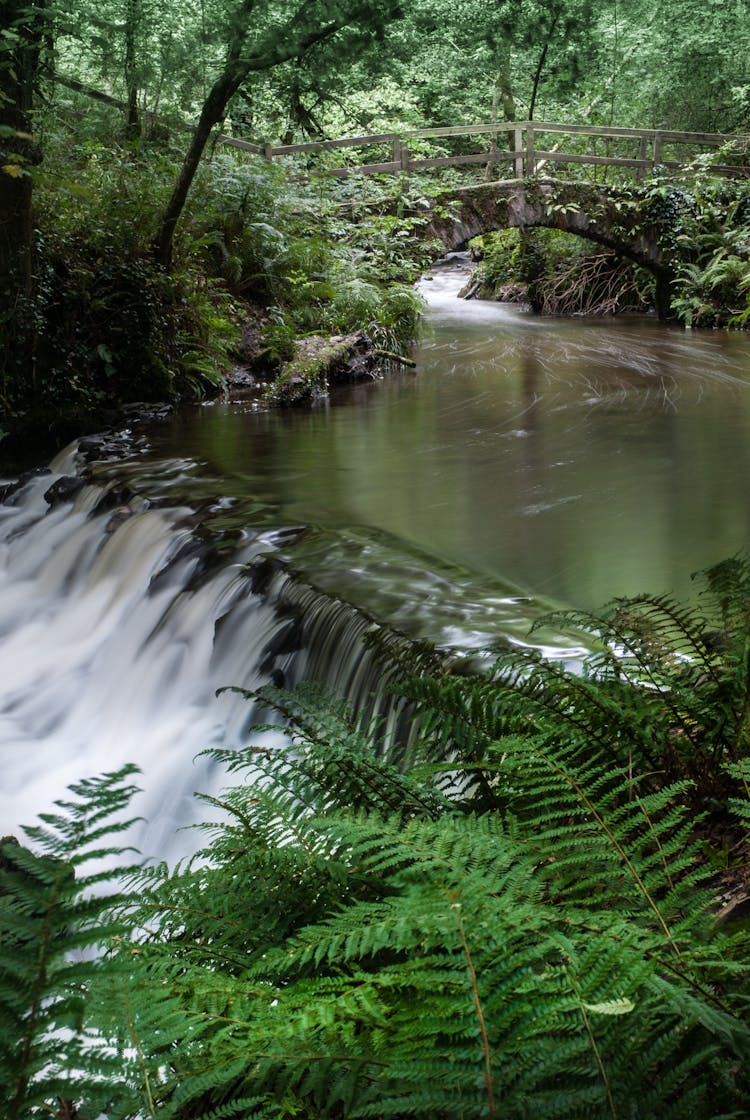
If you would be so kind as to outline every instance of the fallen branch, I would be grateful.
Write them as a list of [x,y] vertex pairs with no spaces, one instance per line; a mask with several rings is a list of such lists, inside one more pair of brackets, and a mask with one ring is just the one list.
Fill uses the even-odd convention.
[[382,349],[376,348],[371,352],[378,356],[411,368],[416,368],[417,363],[412,359],[408,358],[397,353]]
[[329,337],[313,335],[296,341],[294,357],[283,366],[277,379],[269,388],[266,395],[270,403],[285,406],[304,404],[327,392],[329,385],[334,384],[376,378],[374,356],[375,352],[371,341],[363,330],[352,334]]

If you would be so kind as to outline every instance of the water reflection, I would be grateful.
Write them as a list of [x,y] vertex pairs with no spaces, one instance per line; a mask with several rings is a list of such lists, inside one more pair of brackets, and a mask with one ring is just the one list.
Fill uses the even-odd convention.
[[172,429],[153,433],[160,453],[188,452],[205,464],[206,474],[241,501],[245,495],[283,520],[342,530],[353,527],[382,533],[438,558],[563,603],[593,607],[613,596],[651,589],[690,592],[690,573],[744,547],[750,539],[750,514],[743,484],[750,475],[749,410],[750,340],[722,332],[691,334],[647,320],[541,320],[520,308],[456,299],[463,277],[448,270],[422,285],[430,303],[428,335],[418,353],[418,372],[398,374],[386,382],[337,392],[325,406],[309,412],[259,413],[218,405],[183,415]]

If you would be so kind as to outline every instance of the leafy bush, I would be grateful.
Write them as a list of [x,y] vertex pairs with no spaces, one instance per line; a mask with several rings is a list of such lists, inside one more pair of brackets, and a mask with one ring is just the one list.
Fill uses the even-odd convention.
[[645,310],[648,305],[645,295],[647,288],[633,265],[609,252],[597,249],[578,236],[545,229],[522,231],[510,229],[481,237],[481,260],[475,276],[479,295],[484,298],[504,298],[507,291],[516,299],[522,291],[534,310],[543,314],[607,314],[633,310]]
[[661,181],[658,176],[645,189],[645,223],[651,223],[658,231],[660,241],[674,269],[672,309],[684,325],[701,327],[730,326],[744,327],[747,323],[748,251],[750,247],[750,197],[746,183],[741,180],[727,180],[711,176],[697,160],[696,171],[680,186]]
[[[84,128],[81,143],[71,148],[64,114],[49,110],[44,163],[34,179],[37,223],[34,292],[4,309],[0,323],[0,398],[3,426],[20,436],[27,427],[46,432],[59,442],[114,417],[122,402],[180,399],[217,391],[242,346],[244,318],[256,325],[265,308],[274,308],[291,335],[368,329],[378,346],[400,351],[416,336],[420,302],[397,282],[414,279],[428,250],[414,234],[418,220],[382,214],[343,213],[340,202],[353,188],[315,178],[293,183],[280,168],[236,153],[216,155],[202,165],[178,234],[173,272],[166,276],[153,263],[155,224],[173,184],[178,164],[162,141],[125,145],[101,122]],[[261,363],[279,362],[290,346],[279,348],[272,321]],[[385,210],[392,204],[381,190],[378,205]],[[246,346],[242,361],[254,359]]]
[[216,386],[227,367],[239,335],[230,301],[209,280],[184,267],[169,276],[156,267],[147,255],[101,257],[86,243],[53,238],[40,245],[35,292],[0,321],[0,333],[5,343],[0,358],[0,380],[4,410],[17,433],[28,425],[47,428],[58,439],[71,437],[106,414],[114,415],[121,403],[139,401],[167,401],[204,394],[208,386]]

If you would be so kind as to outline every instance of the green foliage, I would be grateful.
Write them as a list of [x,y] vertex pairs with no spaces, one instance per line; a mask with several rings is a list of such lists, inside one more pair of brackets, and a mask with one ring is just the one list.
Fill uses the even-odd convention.
[[[419,681],[409,690],[420,699],[425,722],[421,764],[406,776],[378,759],[378,728],[360,731],[350,715],[309,687],[291,696],[269,688],[260,698],[280,712],[292,736],[288,751],[216,752],[232,772],[253,776],[214,802],[227,814],[195,868],[171,875],[157,868],[149,876],[140,918],[147,932],[133,961],[138,1008],[155,985],[189,1012],[184,1024],[170,1020],[171,1070],[154,1058],[148,1068],[156,1115],[254,1115],[470,1117],[679,1116],[739,1115],[749,1099],[741,1068],[750,1040],[744,1019],[746,982],[741,936],[716,932],[709,911],[712,894],[684,802],[685,782],[654,789],[632,764],[621,766],[582,731],[530,736],[502,731],[497,724],[506,693],[487,681],[480,711],[472,680],[441,678]],[[449,743],[455,757],[436,761]]]
[[228,299],[194,271],[184,269],[169,277],[144,256],[102,258],[85,243],[50,239],[40,257],[35,292],[0,319],[0,331],[7,342],[0,360],[0,378],[5,415],[17,431],[45,424],[59,438],[74,434],[123,402],[172,400],[205,393],[207,384],[217,386],[239,335]]
[[500,290],[506,285],[520,282],[521,278],[518,263],[519,241],[520,235],[518,229],[508,229],[485,234],[471,243],[472,250],[480,257],[480,262],[472,279],[480,283],[480,293],[483,298],[496,298]]
[[730,799],[729,806],[740,822],[745,832],[746,839],[750,839],[750,755],[727,765],[726,770],[738,795]]
[[[667,270],[673,274],[671,309],[687,326],[745,326],[750,319],[750,274],[747,261],[750,244],[748,189],[745,181],[722,179],[711,174],[711,161],[697,161],[677,180],[658,171],[642,187],[619,187],[611,205],[623,215],[623,233],[629,238],[642,234],[656,238]],[[482,259],[476,275],[481,295],[502,296],[508,289],[516,299],[522,290],[535,310],[547,313],[590,313],[640,309],[656,298],[652,281],[627,262],[600,250],[592,254],[584,239],[544,229],[521,232],[510,230],[484,236],[481,240]]]
[[632,265],[609,252],[597,249],[581,237],[548,229],[524,230],[510,229],[482,236],[476,250],[482,256],[473,280],[480,285],[477,292],[482,298],[527,299],[535,311],[545,314],[610,314],[623,311],[645,310],[648,305],[646,294],[648,286]]
[[[714,864],[705,860],[705,834],[717,812],[733,823],[733,852],[747,850],[750,565],[735,558],[704,573],[706,614],[659,596],[620,600],[598,615],[566,614],[562,620],[595,638],[596,650],[577,674],[517,650],[481,678],[442,671],[425,650],[403,668],[430,672],[403,685],[418,731],[406,772],[384,759],[382,733],[309,684],[290,694],[271,687],[246,696],[275,715],[246,747],[208,752],[235,780],[230,789],[207,800],[219,816],[195,860],[173,869],[157,865],[135,873],[128,896],[107,901],[85,894],[97,880],[71,878],[80,843],[108,836],[110,811],[128,799],[119,774],[79,787],[84,802],[64,802],[50,829],[29,832],[44,848],[42,858],[11,847],[2,881],[6,892],[0,998],[8,1028],[3,1060],[40,1053],[39,1082],[13,1076],[42,1106],[52,1092],[110,1120],[159,1116],[179,1120],[393,1117],[540,1120],[742,1117],[750,1107],[748,934],[741,923],[717,924]],[[28,1017],[38,967],[18,1000],[14,985],[23,961],[109,940],[109,950],[95,961],[46,968],[42,1020]],[[278,732],[279,717],[289,736],[288,747],[266,744],[264,731]],[[73,1041],[46,1030],[74,1015]],[[48,905],[52,883],[66,909]],[[74,1082],[58,1090],[63,1064]],[[394,641],[394,656],[411,657]]]
[[[315,333],[344,334],[365,330],[379,347],[400,351],[416,336],[422,303],[412,289],[399,281],[415,279],[430,251],[415,237],[416,221],[372,213],[350,217],[342,212],[342,198],[350,198],[354,185],[343,188],[321,176],[308,183],[284,183],[277,168],[260,171],[256,165],[239,163],[232,157],[220,158],[202,172],[193,224],[188,231],[187,247],[218,272],[238,298],[258,300],[270,308],[263,332],[263,361],[273,367],[292,357],[295,337]],[[381,201],[382,208],[393,202],[387,195]]]
[[688,326],[745,326],[747,317],[749,275],[747,259],[750,237],[748,190],[743,180],[726,181],[710,175],[710,166],[697,162],[681,186],[665,181],[658,176],[640,193],[643,200],[643,224],[657,229],[660,243],[676,275],[672,308],[678,318]]
[[[250,361],[243,342],[244,305],[278,308],[290,335],[368,328],[381,348],[401,351],[414,334],[418,307],[402,288],[429,265],[433,249],[418,236],[428,188],[401,181],[401,197],[387,198],[394,183],[328,180],[326,151],[272,169],[259,160],[207,149],[176,233],[175,274],[171,283],[152,269],[152,245],[183,162],[189,134],[213,88],[226,129],[257,143],[459,123],[509,112],[601,124],[631,124],[670,128],[742,129],[749,85],[747,32],[740,5],[666,4],[597,9],[586,0],[507,0],[497,8],[472,0],[422,0],[405,8],[367,2],[211,4],[192,10],[146,0],[85,0],[72,11],[56,3],[15,7],[0,41],[0,130],[8,151],[6,188],[21,167],[25,186],[34,185],[34,291],[30,296],[26,276],[1,307],[0,392],[4,430],[34,424],[61,437],[96,422],[125,400],[191,396],[215,391],[234,360]],[[742,165],[743,153],[726,148],[695,160],[693,177],[677,184],[662,174],[633,195],[661,236],[675,278],[673,311],[689,325],[746,325],[750,318],[746,189],[742,181],[721,187],[710,174],[714,162]],[[522,239],[513,261],[489,246],[486,263],[488,288],[527,276],[533,305],[557,312],[637,306],[644,284],[624,266],[599,255],[593,263],[538,237]],[[413,138],[415,153],[436,156],[469,151],[475,139],[453,135],[436,141]],[[263,361],[274,368],[290,350],[270,323]],[[603,137],[599,151],[633,157],[618,138]],[[12,64],[21,43],[31,69],[23,77]],[[29,232],[19,217],[15,241],[30,251]],[[21,120],[11,112],[20,84],[24,89]],[[451,174],[465,182],[477,173],[469,168]],[[681,156],[665,140],[663,159]],[[383,159],[383,146],[373,146],[372,159]]]
[[[261,363],[274,368],[292,355],[295,337],[313,332],[341,333],[366,329],[380,348],[402,350],[417,333],[421,302],[411,289],[394,282],[399,276],[412,277],[417,269],[406,248],[387,264],[368,243],[369,236],[343,218],[335,194],[321,205],[317,186],[285,183],[280,171],[234,155],[217,157],[202,168],[180,238],[174,268],[169,275],[154,264],[149,246],[155,230],[154,217],[162,203],[175,167],[168,155],[144,147],[136,158],[122,145],[87,141],[71,160],[62,135],[53,134],[43,175],[36,186],[39,208],[33,293],[2,309],[0,321],[4,344],[0,361],[0,396],[7,425],[18,432],[31,425],[51,430],[56,438],[68,438],[124,402],[181,399],[217,391],[239,350],[246,309],[268,308]],[[396,236],[400,221],[387,227]]]
[[113,842],[133,821],[119,819],[135,789],[129,782],[133,767],[70,787],[75,799],[56,802],[59,811],[42,815],[42,824],[25,830],[34,852],[11,838],[4,838],[0,860],[0,1064],[0,1098],[6,1120],[23,1120],[56,1112],[56,1102],[74,1101],[83,1095],[92,1102],[105,1102],[118,1075],[119,1062],[89,1027],[93,1009],[90,994],[103,963],[91,953],[104,948],[124,931],[111,915],[113,898],[102,894],[103,887],[123,877],[128,869],[102,870],[102,861],[122,858],[124,850]]
[[452,718],[441,721],[441,734],[455,735],[464,721],[474,744],[508,734],[534,735],[542,741],[582,734],[591,748],[606,751],[613,765],[688,781],[698,805],[722,810],[729,790],[723,769],[747,754],[750,700],[748,668],[748,561],[735,557],[700,574],[705,586],[700,607],[683,606],[666,596],[644,596],[615,601],[602,612],[564,612],[548,619],[601,643],[599,651],[586,661],[583,675],[570,673],[530,653],[513,653],[499,660],[490,678],[446,685],[445,694],[455,693],[457,703]]

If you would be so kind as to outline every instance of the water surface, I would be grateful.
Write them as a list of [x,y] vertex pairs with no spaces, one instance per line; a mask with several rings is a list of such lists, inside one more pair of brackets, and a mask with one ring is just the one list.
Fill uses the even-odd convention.
[[690,574],[745,547],[750,539],[750,505],[745,494],[750,472],[750,340],[740,333],[683,331],[646,319],[540,319],[517,307],[456,299],[463,276],[455,269],[435,272],[421,286],[430,303],[427,334],[417,354],[418,367],[381,383],[343,391],[313,411],[258,412],[244,405],[216,404],[185,413],[170,429],[152,435],[164,455],[191,454],[226,493],[264,508],[270,519],[380,534],[475,573],[490,577],[530,595],[566,605],[596,607],[612,597],[650,590],[690,594]]

